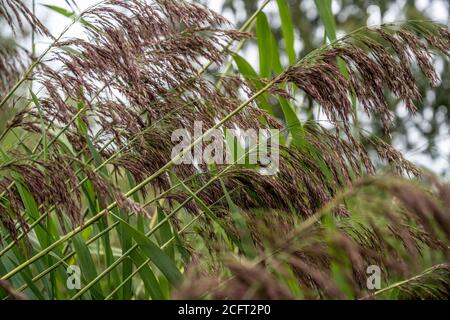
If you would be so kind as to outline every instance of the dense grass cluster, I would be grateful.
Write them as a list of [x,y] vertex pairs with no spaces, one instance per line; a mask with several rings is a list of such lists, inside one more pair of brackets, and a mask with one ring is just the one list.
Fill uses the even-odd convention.
[[[332,38],[331,9],[322,3],[317,5],[326,26],[329,43],[297,59],[292,41],[294,32],[285,0],[278,1],[289,65],[281,64],[280,53],[263,10],[270,0],[264,1],[259,10],[238,31],[222,16],[195,3],[172,0],[104,0],[80,13],[56,7],[49,7],[73,20],[61,34],[54,37],[21,0],[0,0],[0,19],[17,35],[29,29],[52,42],[38,57],[30,51],[0,50],[0,111],[9,117],[0,134],[0,294],[3,298],[64,299],[266,298],[281,299],[449,298],[450,188],[410,162],[390,144],[359,127],[358,118],[363,114],[379,121],[388,136],[393,119],[387,97],[403,101],[407,110],[413,114],[421,100],[415,73],[419,68],[432,86],[440,85],[433,58],[436,53],[450,58],[450,31],[444,26],[422,20],[359,29],[339,39]],[[214,129],[229,127],[248,129],[277,129],[281,131],[280,171],[274,176],[261,175],[262,165],[174,165],[172,131],[181,128],[193,129],[194,121],[201,121],[208,131],[175,158],[182,158]],[[260,63],[259,73],[232,48],[252,39],[251,29],[255,21]],[[327,117],[327,127],[315,119],[301,122],[297,108],[300,96],[318,105]],[[72,264],[81,267],[81,289],[72,290],[66,286],[66,268]],[[367,288],[367,267],[375,265],[382,269],[382,287],[374,291]],[[66,38],[66,31],[77,22],[85,28],[84,38]]]

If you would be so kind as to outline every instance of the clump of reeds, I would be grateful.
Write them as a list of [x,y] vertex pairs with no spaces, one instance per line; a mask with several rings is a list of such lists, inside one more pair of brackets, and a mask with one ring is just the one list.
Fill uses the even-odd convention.
[[[205,128],[214,128],[221,119],[227,119],[226,125],[247,129],[275,128],[282,131],[288,129],[281,121],[259,107],[258,92],[254,85],[239,77],[222,77],[207,73],[203,66],[207,61],[220,66],[229,56],[229,42],[248,38],[250,34],[234,30],[223,17],[201,6],[181,1],[107,0],[80,14],[87,36],[82,39],[55,38],[47,60],[42,59],[32,78],[34,82],[42,86],[42,93],[27,100],[27,106],[10,121],[3,136],[13,129],[20,129],[43,136],[34,150],[17,148],[11,161],[0,167],[8,175],[0,180],[2,198],[0,221],[15,241],[18,237],[18,226],[27,234],[30,224],[24,212],[31,206],[24,202],[23,192],[29,192],[39,208],[46,212],[56,210],[62,230],[67,224],[79,233],[86,219],[82,209],[87,203],[98,210],[90,222],[106,215],[114,207],[127,214],[151,215],[139,202],[150,194],[164,194],[168,205],[158,204],[179,232],[181,224],[173,210],[180,204],[195,216],[209,209],[236,244],[245,239],[265,262],[252,266],[231,262],[225,270],[236,276],[218,291],[210,286],[219,280],[205,278],[205,290],[216,297],[293,298],[290,293],[271,271],[291,272],[308,298],[362,297],[369,294],[362,286],[366,264],[377,264],[392,272],[392,276],[407,277],[419,271],[413,263],[425,248],[447,255],[449,228],[448,188],[438,184],[431,187],[435,194],[431,195],[400,180],[403,173],[420,176],[419,170],[386,142],[352,132],[359,106],[370,116],[380,120],[387,134],[393,119],[386,98],[387,91],[404,102],[408,110],[413,113],[421,99],[412,68],[417,64],[433,86],[439,81],[432,62],[432,47],[449,56],[450,36],[448,30],[430,23],[413,23],[386,25],[376,29],[364,29],[312,52],[272,80],[263,81],[264,88],[259,94],[292,99],[285,85],[295,86],[322,107],[333,127],[327,130],[313,121],[302,126],[301,140],[289,147],[280,146],[280,171],[275,176],[264,177],[254,168],[235,166],[218,175],[226,166],[173,166],[171,133],[176,129],[193,127],[194,121],[202,121]],[[9,0],[0,6],[0,14],[13,26],[13,18],[6,10],[12,10],[18,21],[25,20],[45,36],[49,33],[20,2]],[[221,254],[224,246],[207,218],[200,218],[199,231],[211,251]],[[377,171],[371,151],[392,167],[398,180],[386,182],[372,177]],[[341,275],[351,287],[350,292],[333,282],[336,265],[344,267]],[[187,290],[180,289],[179,297],[199,291],[199,283],[187,281]],[[248,227],[236,226],[233,209],[244,216]],[[123,190],[124,176],[135,184],[128,193]],[[278,251],[274,257],[264,257],[269,243]],[[183,181],[183,185],[173,188],[172,174]],[[367,199],[359,189],[379,191]],[[83,195],[91,187],[95,193],[95,200]],[[238,244],[240,255],[248,248]],[[97,168],[91,169],[89,164],[93,159]],[[330,218],[324,222],[321,218],[329,214]],[[199,190],[193,197],[189,190]],[[54,61],[57,67],[45,62]],[[380,224],[374,217],[382,217]],[[295,233],[299,224],[301,233]]]
[[[108,1],[100,6],[95,6],[82,14],[86,27],[87,39],[65,39],[56,43],[53,58],[61,63],[62,68],[57,71],[45,66],[34,77],[44,86],[46,93],[40,101],[41,114],[33,108],[29,110],[29,116],[20,115],[21,119],[36,118],[35,125],[23,123],[24,129],[37,130],[38,115],[43,117],[53,130],[62,129],[76,151],[86,150],[86,130],[106,158],[121,150],[122,155],[116,157],[114,164],[119,173],[122,168],[132,173],[138,183],[154,173],[170,160],[172,129],[189,128],[195,120],[202,120],[204,126],[212,127],[216,121],[234,110],[253,91],[243,81],[235,78],[222,78],[222,89],[217,89],[209,78],[197,74],[203,60],[220,64],[227,56],[226,44],[231,40],[238,40],[249,35],[225,28],[227,21],[220,16],[195,4],[160,1],[150,4],[144,1]],[[280,174],[272,179],[262,178],[256,171],[242,169],[232,170],[224,179],[228,189],[240,188],[234,198],[243,209],[263,207],[286,210],[293,207],[300,215],[311,215],[333,197],[337,189],[350,183],[355,176],[374,172],[374,167],[365,147],[350,134],[351,119],[356,115],[349,96],[355,95],[368,114],[381,120],[387,133],[392,119],[385,97],[386,88],[402,99],[410,110],[414,112],[414,102],[420,99],[411,68],[411,59],[415,59],[433,84],[437,81],[429,50],[418,36],[423,37],[440,48],[445,48],[448,39],[444,37],[438,42],[428,33],[412,25],[388,26],[349,37],[314,52],[275,79],[272,92],[282,83],[291,82],[320,104],[334,125],[337,133],[343,127],[347,137],[334,136],[313,126],[308,128],[304,138],[310,147],[305,149],[295,148],[282,151]],[[252,103],[230,121],[243,129],[271,127],[283,129],[275,119]],[[385,144],[377,141],[375,149],[381,157],[396,165],[399,169],[416,172],[415,168]],[[215,203],[220,196],[220,185],[214,184],[200,195],[207,204]],[[177,174],[184,179],[196,173],[194,166],[180,166],[175,168]],[[160,188],[167,189],[169,185],[168,177],[162,175],[155,180]],[[348,79],[339,71],[338,58],[346,63],[349,75]],[[319,165],[323,161],[331,172],[332,182]],[[93,125],[100,129],[99,134],[94,140]],[[207,173],[193,183],[200,183],[208,178]],[[294,198],[286,199],[285,194],[298,194]],[[111,147],[102,149],[107,140]],[[15,126],[21,126],[20,121],[14,121]],[[391,51],[383,40],[391,45]],[[242,97],[241,91],[249,93]]]
[[[252,220],[252,225],[256,226],[262,246],[257,262],[230,260],[226,266],[227,273],[222,270],[223,277],[217,277],[218,270],[211,274],[204,270],[201,263],[190,273],[183,287],[175,293],[174,298],[188,298],[211,297],[223,299],[289,299],[289,281],[296,281],[303,298],[312,299],[367,299],[392,296],[393,291],[397,292],[397,299],[441,299],[449,296],[450,264],[443,262],[448,260],[449,226],[449,186],[432,181],[435,191],[431,193],[427,190],[406,180],[382,176],[374,179],[364,179],[334,199],[325,207],[317,212],[313,219],[296,223],[287,223],[282,214],[261,216]],[[366,286],[369,275],[367,271],[368,266],[378,266],[381,271],[381,281],[388,290],[372,290]],[[350,217],[333,218],[333,207],[345,203]],[[420,256],[428,253],[432,267],[426,268]],[[408,279],[403,281],[385,283],[390,279]]]

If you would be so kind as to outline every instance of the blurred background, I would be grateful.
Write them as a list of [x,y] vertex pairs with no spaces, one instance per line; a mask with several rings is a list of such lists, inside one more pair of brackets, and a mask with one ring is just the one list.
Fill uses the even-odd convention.
[[[424,98],[422,104],[418,103],[419,111],[415,116],[409,115],[404,107],[393,99],[391,103],[396,119],[396,125],[392,131],[392,137],[383,137],[392,140],[393,145],[405,154],[406,158],[448,179],[450,174],[450,62],[436,56],[435,63],[441,76],[441,83],[437,88],[429,89],[426,81],[421,73],[417,73]],[[450,1],[443,0],[332,0],[335,17],[339,36],[365,25],[378,25],[382,23],[414,19],[421,20],[431,20],[450,25]],[[300,58],[323,43],[325,31],[313,0],[288,0],[296,31],[295,38],[296,56]],[[85,0],[25,0],[54,35],[59,34],[71,20],[66,15],[71,12],[77,13],[99,1]],[[254,0],[198,0],[203,4],[216,11],[220,12],[238,27],[260,6],[262,1]],[[0,49],[19,53],[15,50],[21,46],[29,48],[31,41],[31,33],[19,39],[7,33],[8,28],[3,28],[4,22],[0,21]],[[264,10],[268,18],[273,32],[279,41],[280,50],[283,51],[284,44],[281,40],[281,27],[276,1],[272,0]],[[247,41],[240,53],[258,70],[258,54],[256,41]],[[380,136],[384,135],[377,122],[362,118],[361,125],[364,129]],[[306,101],[297,101],[298,106],[305,118],[311,112],[315,112],[313,105]],[[49,43],[48,40],[37,38],[35,51],[38,55]],[[81,27],[74,25],[66,36],[82,36]],[[8,118],[8,112],[3,112],[0,116],[0,128]],[[49,9],[48,5],[60,8],[59,12]],[[284,54],[281,58],[285,63],[288,57]]]

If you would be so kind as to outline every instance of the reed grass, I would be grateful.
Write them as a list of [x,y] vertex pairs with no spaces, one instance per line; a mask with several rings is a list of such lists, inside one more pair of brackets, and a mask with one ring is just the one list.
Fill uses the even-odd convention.
[[[450,187],[412,163],[386,141],[368,134],[358,121],[362,112],[379,122],[388,136],[394,123],[388,96],[402,101],[412,115],[422,100],[415,75],[419,69],[432,87],[440,84],[433,57],[436,53],[450,58],[450,31],[444,26],[428,21],[408,21],[360,28],[338,39],[330,1],[315,2],[326,31],[325,44],[303,57],[297,57],[294,45],[295,35],[287,1],[277,0],[284,46],[281,51],[264,10],[271,0],[264,1],[238,31],[219,14],[195,3],[171,0],[106,0],[78,14],[55,6],[47,8],[72,20],[55,39],[22,1],[6,0],[0,4],[0,17],[17,35],[33,28],[32,53],[37,36],[51,38],[50,45],[23,69],[11,53],[0,51],[0,67],[7,77],[17,81],[0,85],[0,109],[11,108],[15,111],[0,137],[0,298],[5,299],[132,299],[209,298],[228,299],[405,299],[428,298],[448,299],[450,220]],[[279,129],[281,142],[279,172],[272,176],[261,175],[262,165],[176,165],[216,130],[228,127],[247,129]],[[191,129],[196,120],[208,129],[173,157],[171,134],[177,128]],[[318,119],[300,120],[298,97],[308,98],[324,111],[329,126],[323,127]],[[239,54],[245,42],[251,40],[255,30],[259,56],[259,71]],[[67,266],[80,265],[82,286],[77,292],[66,287]],[[382,287],[374,291],[367,287],[367,267],[375,265],[382,269]],[[86,38],[65,38],[66,32],[77,23],[86,31]]]

